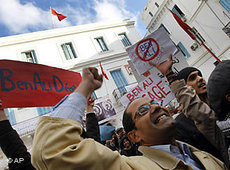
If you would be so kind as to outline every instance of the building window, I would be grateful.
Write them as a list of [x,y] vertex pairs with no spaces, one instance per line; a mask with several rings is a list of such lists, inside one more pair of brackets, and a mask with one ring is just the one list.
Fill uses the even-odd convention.
[[37,111],[39,116],[41,116],[47,114],[52,111],[53,111],[53,108],[51,107],[37,107]]
[[158,9],[159,8],[159,4],[156,2],[155,1],[155,5]]
[[152,12],[149,12],[149,14],[152,18],[153,16]]
[[63,51],[65,56],[66,60],[70,60],[76,58],[77,58],[77,57],[72,44],[70,41],[69,43],[65,43],[61,45]]
[[161,24],[159,28],[164,28],[165,32],[166,31],[169,35],[170,33],[166,27],[162,24]]
[[185,15],[180,9],[177,5],[175,5],[172,10],[177,16],[181,18],[185,16]]
[[219,2],[229,13],[230,11],[230,1],[228,0],[220,0]]
[[121,70],[122,69],[117,69],[119,70],[115,70],[110,72],[115,83],[120,93],[122,94],[126,92],[127,92],[125,88],[125,86],[129,85],[128,84],[127,81],[124,76]]
[[33,63],[38,63],[35,53],[35,51],[33,50],[25,52],[23,52],[21,53],[23,58],[24,58],[25,61]]
[[181,42],[179,42],[177,46],[178,46],[178,47],[184,55],[186,57],[184,58],[189,58],[191,56],[187,50]]
[[125,47],[127,47],[131,45],[132,45],[129,40],[126,34],[127,33],[122,33],[118,34],[119,37]]
[[108,48],[105,42],[103,37],[97,37],[99,38],[95,38],[95,39],[100,47],[100,48],[102,52],[108,51]]
[[7,108],[9,109],[4,109],[5,114],[8,119],[9,120],[11,125],[15,125],[16,123],[15,115],[14,114],[14,110],[11,108]]
[[226,33],[229,38],[230,36],[230,22],[227,24],[226,25],[222,30]]

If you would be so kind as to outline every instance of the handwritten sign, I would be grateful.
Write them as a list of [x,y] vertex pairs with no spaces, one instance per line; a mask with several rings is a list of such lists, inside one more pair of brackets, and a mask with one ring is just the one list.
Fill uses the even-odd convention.
[[159,64],[167,60],[170,54],[175,54],[173,53],[177,51],[177,48],[169,37],[167,32],[166,32],[164,28],[161,27],[153,33],[148,36],[134,45],[127,49],[128,54],[136,69],[139,74],[143,74],[144,73],[152,68],[153,68],[153,64]]
[[123,106],[127,106],[129,102],[139,97],[146,97],[152,99],[150,100],[154,100],[163,106],[167,105],[171,100],[175,98],[175,97],[168,85],[155,74],[151,74],[151,75],[147,77],[144,81],[140,82],[137,86],[123,96],[120,100]]
[[81,81],[81,77],[80,73],[70,71],[62,69],[46,66],[44,65],[25,62],[9,60],[0,60],[0,98],[2,101],[2,108],[23,107],[36,107],[53,106],[57,104],[64,96],[71,93],[77,88]]

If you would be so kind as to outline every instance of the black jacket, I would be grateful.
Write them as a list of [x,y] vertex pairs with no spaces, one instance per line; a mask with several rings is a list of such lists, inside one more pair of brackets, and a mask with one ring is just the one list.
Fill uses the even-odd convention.
[[221,160],[223,161],[223,160],[219,151],[209,142],[197,128],[192,120],[187,118],[184,114],[185,113],[181,113],[175,118],[176,122],[176,132],[175,139],[178,140],[182,141],[191,145],[199,149],[209,153]]
[[31,156],[22,140],[20,138],[18,134],[12,127],[8,120],[3,120],[5,121],[0,121],[0,146],[2,150],[7,157],[9,161],[9,163],[8,165],[10,170],[33,170],[36,169],[32,166],[31,161]]

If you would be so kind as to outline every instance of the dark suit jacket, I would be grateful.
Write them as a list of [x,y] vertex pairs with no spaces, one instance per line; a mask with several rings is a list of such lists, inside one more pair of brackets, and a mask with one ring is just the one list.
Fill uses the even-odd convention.
[[177,124],[176,128],[176,132],[175,139],[185,142],[199,149],[209,153],[221,160],[223,161],[223,160],[219,151],[209,142],[197,128],[192,120],[188,118],[183,114],[185,113],[180,113],[175,119]]

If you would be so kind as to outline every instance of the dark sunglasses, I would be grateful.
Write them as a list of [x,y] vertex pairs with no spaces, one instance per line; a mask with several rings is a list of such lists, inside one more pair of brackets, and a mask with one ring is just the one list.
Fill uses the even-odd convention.
[[151,109],[151,105],[155,104],[159,105],[158,102],[154,101],[156,100],[151,100],[149,103],[141,105],[138,109],[139,110],[135,113],[134,117],[134,121],[135,119],[136,121],[137,117],[140,117],[146,114],[146,112],[147,114],[150,109]]

